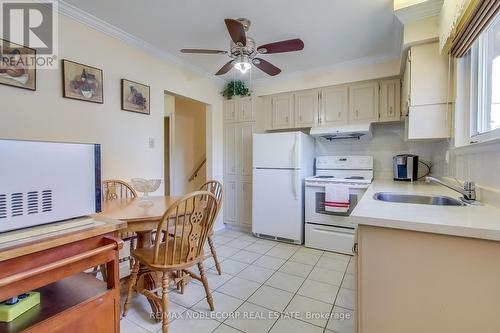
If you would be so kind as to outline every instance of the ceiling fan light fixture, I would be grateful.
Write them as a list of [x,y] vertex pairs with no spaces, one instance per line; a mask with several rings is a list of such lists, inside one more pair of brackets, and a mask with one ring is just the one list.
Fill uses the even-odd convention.
[[234,64],[234,68],[238,70],[243,74],[245,74],[250,68],[251,70],[251,63],[249,57],[245,56],[239,56],[236,60]]

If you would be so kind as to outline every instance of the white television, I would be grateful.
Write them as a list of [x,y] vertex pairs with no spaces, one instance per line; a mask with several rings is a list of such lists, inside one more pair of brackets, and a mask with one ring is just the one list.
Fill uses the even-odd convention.
[[0,139],[0,233],[80,217],[101,211],[101,161],[100,144],[65,143]]

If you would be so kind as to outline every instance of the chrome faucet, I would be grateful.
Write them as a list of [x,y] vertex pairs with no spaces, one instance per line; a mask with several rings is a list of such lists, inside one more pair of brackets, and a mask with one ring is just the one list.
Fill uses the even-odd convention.
[[440,184],[453,190],[463,195],[463,196],[462,200],[468,203],[472,203],[475,202],[476,198],[475,182],[471,181],[465,181],[462,187],[457,186],[446,182],[435,177],[427,176],[425,180],[429,183],[432,182]]

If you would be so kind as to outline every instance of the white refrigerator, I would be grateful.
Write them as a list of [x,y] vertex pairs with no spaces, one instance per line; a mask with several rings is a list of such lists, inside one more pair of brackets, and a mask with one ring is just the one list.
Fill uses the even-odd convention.
[[301,132],[283,132],[281,133],[253,134],[253,165],[252,208],[252,232],[258,237],[290,241],[300,244],[303,242],[304,224],[304,178],[313,175],[315,152],[314,138]]

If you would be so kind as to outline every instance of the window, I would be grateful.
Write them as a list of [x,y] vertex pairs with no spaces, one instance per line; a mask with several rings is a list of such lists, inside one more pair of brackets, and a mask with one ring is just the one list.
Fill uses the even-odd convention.
[[469,101],[470,119],[470,142],[477,142],[500,138],[500,14],[498,14],[474,43],[469,51],[462,59],[466,64],[462,67],[469,71],[466,76],[469,82],[465,86],[469,91],[461,91],[468,95]]

